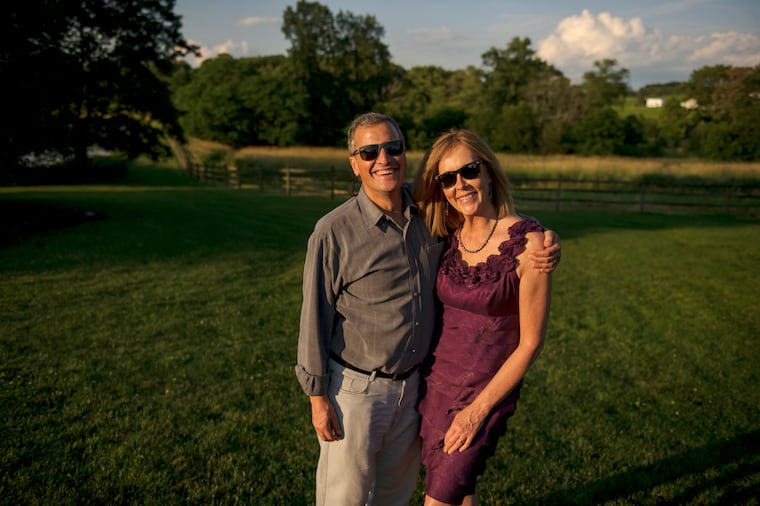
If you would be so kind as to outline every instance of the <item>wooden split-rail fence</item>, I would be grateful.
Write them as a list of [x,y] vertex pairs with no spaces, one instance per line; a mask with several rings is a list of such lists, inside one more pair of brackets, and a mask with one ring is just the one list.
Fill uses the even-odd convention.
[[[688,214],[724,214],[760,218],[760,183],[731,184],[673,183],[658,181],[636,181],[553,178],[513,178],[511,180],[514,190],[514,197],[518,208],[560,210],[587,208],[603,208],[644,213],[649,212]],[[321,170],[298,168],[267,169],[262,167],[242,170],[233,164],[220,163],[201,166],[195,163],[189,163],[184,166],[192,177],[210,184],[239,189],[249,189],[292,196],[326,196],[344,199],[354,195],[359,187],[359,182],[348,168]]]

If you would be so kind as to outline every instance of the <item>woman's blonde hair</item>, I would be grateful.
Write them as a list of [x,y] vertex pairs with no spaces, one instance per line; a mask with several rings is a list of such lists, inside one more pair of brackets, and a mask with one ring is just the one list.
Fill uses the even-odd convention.
[[515,213],[511,184],[490,147],[476,134],[468,130],[460,129],[451,129],[440,136],[425,154],[414,182],[414,198],[431,233],[441,237],[448,235],[461,226],[464,220],[460,213],[449,207],[448,202],[439,183],[435,180],[441,160],[457,146],[464,145],[474,153],[481,162],[481,168],[487,171],[491,181],[490,198],[497,211],[499,218]]

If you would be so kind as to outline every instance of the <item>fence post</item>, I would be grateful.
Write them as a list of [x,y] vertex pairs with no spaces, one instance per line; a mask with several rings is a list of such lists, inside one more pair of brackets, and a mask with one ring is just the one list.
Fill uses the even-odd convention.
[[264,170],[262,166],[260,166],[259,169],[258,173],[259,177],[259,191],[262,192],[264,191],[264,176],[263,174]]
[[641,187],[640,198],[640,213],[644,214],[645,210],[646,196],[646,183],[642,183],[640,189]]
[[236,189],[240,189],[240,181],[237,169],[237,167],[234,163],[230,163],[227,168],[228,172],[228,186]]
[[286,184],[286,192],[287,196],[291,196],[290,172],[290,168],[285,168]]
[[560,175],[557,181],[557,186],[555,200],[555,210],[557,213],[560,209],[561,196],[562,178]]

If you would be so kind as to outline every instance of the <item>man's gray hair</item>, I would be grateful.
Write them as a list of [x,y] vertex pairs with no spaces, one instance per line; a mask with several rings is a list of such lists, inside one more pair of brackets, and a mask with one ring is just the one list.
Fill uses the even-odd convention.
[[390,125],[397,133],[400,139],[405,143],[402,131],[396,120],[389,116],[384,114],[372,112],[368,112],[358,116],[351,122],[347,132],[347,141],[349,152],[350,154],[355,150],[354,139],[355,131],[359,128],[371,126],[386,123]]

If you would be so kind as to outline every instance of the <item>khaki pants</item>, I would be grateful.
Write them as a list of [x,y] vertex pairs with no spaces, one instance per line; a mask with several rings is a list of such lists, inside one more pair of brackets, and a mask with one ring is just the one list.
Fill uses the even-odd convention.
[[380,506],[407,505],[416,485],[420,466],[419,416],[416,410],[419,386],[419,372],[404,380],[395,381],[363,375],[330,361],[331,372],[329,398],[338,412],[344,437],[341,441],[327,442],[320,440],[320,454],[316,477],[316,506],[358,506],[369,504]]

